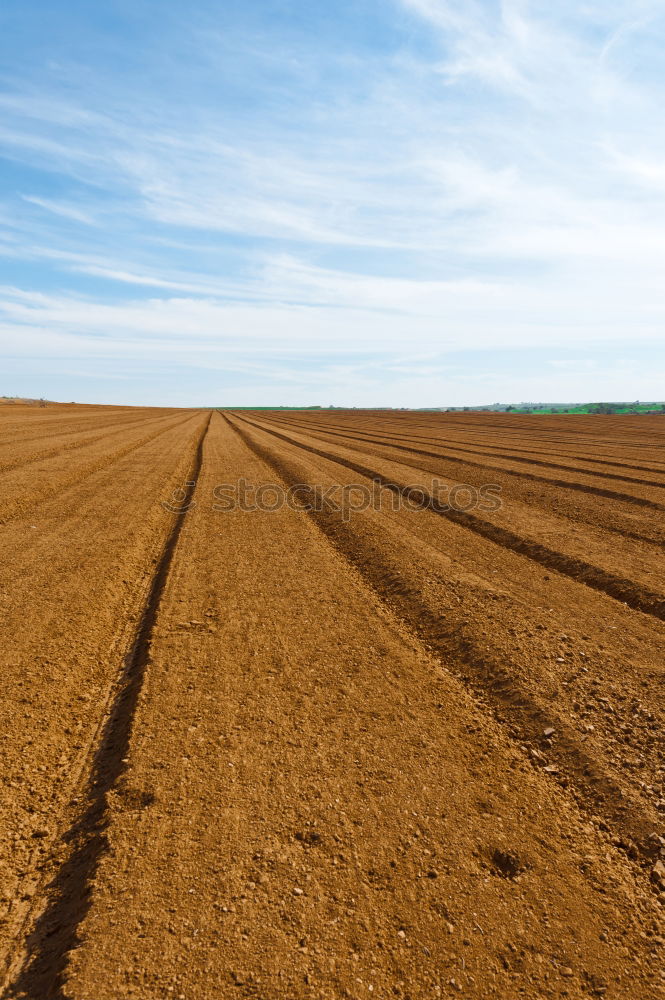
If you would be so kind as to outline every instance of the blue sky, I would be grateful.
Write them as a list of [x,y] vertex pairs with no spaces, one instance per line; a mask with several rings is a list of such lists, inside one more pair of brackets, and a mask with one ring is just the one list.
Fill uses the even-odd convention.
[[505,400],[665,399],[665,133],[661,118],[665,100],[665,10],[661,2],[602,0],[549,2],[462,0],[259,0],[177,3],[167,0],[3,1],[0,20],[0,392],[81,401],[183,405],[470,405]]

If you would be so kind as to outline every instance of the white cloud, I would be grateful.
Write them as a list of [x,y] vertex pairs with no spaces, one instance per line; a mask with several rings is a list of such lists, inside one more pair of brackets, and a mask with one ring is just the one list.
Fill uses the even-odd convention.
[[[15,92],[0,95],[0,138],[13,162],[58,179],[51,191],[24,183],[24,195],[4,195],[1,253],[48,279],[49,295],[4,290],[0,310],[6,351],[17,338],[28,352],[59,350],[66,356],[146,358],[156,355],[221,369],[232,363],[249,378],[270,375],[253,361],[259,349],[269,357],[300,356],[311,379],[315,357],[335,355],[334,377],[365,387],[372,379],[359,356],[381,357],[382,373],[424,383],[449,378],[440,352],[527,348],[536,344],[562,349],[635,341],[657,350],[665,321],[661,268],[665,245],[665,141],[657,128],[665,76],[656,65],[665,22],[656,2],[616,0],[545,4],[544,0],[397,0],[404,47],[374,54],[337,53],[317,38],[295,54],[269,40],[245,39],[234,68],[240,78],[221,77],[220,44],[227,58],[236,41],[214,32],[188,34],[202,48],[194,61],[178,63],[177,88],[168,94],[95,75],[94,89],[70,66],[65,86],[56,73],[49,86],[16,82]],[[403,11],[428,35],[427,44],[410,43]],[[422,362],[403,357],[405,344]],[[551,365],[550,380],[567,371]],[[240,104],[227,96],[242,91]]]
[[95,220],[91,214],[73,205],[35,196],[27,195],[21,195],[24,201],[37,206],[56,215],[89,225],[95,225]]

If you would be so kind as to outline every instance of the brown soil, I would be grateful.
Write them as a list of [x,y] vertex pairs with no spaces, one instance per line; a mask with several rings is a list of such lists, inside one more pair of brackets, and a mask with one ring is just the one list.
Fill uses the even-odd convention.
[[[3,697],[0,703],[0,936],[4,998],[91,1000],[254,997],[264,1000],[599,997],[644,1000],[665,996],[662,961],[665,860],[663,713],[665,417],[536,417],[397,413],[215,413],[117,408],[8,406],[0,415],[0,526],[4,556],[0,579]],[[434,483],[502,486],[501,510],[446,510],[439,501],[419,510],[390,502],[346,517],[327,499],[314,511],[216,511],[213,488],[243,478],[250,484],[300,485],[300,500],[312,500],[332,486],[382,482],[388,499],[415,485],[430,499]],[[185,483],[184,502],[162,506]]]

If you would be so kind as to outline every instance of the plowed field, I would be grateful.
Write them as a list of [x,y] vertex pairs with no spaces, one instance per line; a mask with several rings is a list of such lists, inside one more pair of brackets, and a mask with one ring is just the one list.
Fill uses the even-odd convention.
[[665,417],[430,414],[394,411],[232,412],[17,405],[0,409],[0,607],[2,675],[0,763],[0,935],[3,997],[36,1000],[216,1000],[237,997],[283,1000],[599,997],[641,1000],[664,997],[665,834],[664,681]]

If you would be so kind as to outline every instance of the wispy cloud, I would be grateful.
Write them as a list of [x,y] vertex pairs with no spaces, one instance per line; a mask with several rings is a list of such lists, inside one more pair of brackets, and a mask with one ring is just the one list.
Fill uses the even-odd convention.
[[87,225],[95,225],[95,220],[91,214],[80,209],[73,205],[55,201],[51,199],[28,195],[22,195],[23,200],[40,208],[59,216]]
[[[656,127],[665,85],[659,54],[665,41],[665,19],[656,0],[547,4],[542,0],[411,0],[305,9],[286,18],[267,4],[241,13],[196,0],[186,16],[169,0],[160,11],[160,45],[153,44],[157,10],[149,0],[138,0],[143,17],[112,36],[93,13],[76,35],[53,21],[58,57],[48,66],[29,50],[6,69],[0,99],[1,180],[0,251],[19,290],[2,293],[0,338],[9,352],[19,329],[27,355],[54,348],[71,358],[100,357],[143,363],[155,355],[236,373],[263,390],[271,368],[257,367],[255,354],[284,360],[282,387],[309,378],[320,387],[346,379],[360,391],[385,379],[421,403],[423,382],[440,390],[465,379],[451,355],[556,347],[565,362],[569,346],[617,350],[630,341],[656,353],[665,321],[659,264],[665,249],[665,140]],[[572,369],[552,364],[547,370],[559,379]],[[405,344],[422,362],[403,357]]]

